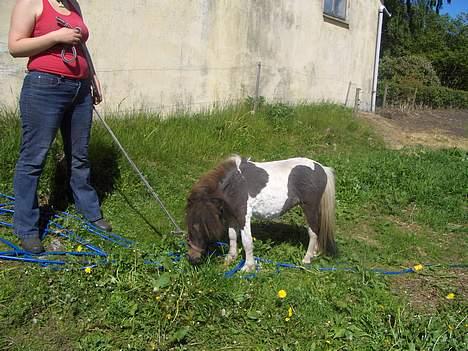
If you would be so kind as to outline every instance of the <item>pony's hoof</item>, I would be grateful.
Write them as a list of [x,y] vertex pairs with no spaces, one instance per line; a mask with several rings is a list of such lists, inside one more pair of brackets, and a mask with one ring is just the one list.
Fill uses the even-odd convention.
[[255,270],[255,264],[247,265],[246,263],[241,269],[240,271],[243,272],[247,273],[252,272],[256,271]]
[[227,255],[225,258],[224,264],[227,265],[229,265],[235,261],[237,257],[231,256],[232,255]]

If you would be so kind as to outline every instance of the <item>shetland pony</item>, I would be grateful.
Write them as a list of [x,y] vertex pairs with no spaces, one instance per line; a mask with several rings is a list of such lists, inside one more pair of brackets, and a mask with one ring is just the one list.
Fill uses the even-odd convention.
[[305,158],[297,158],[268,162],[254,162],[236,155],[227,159],[212,170],[203,175],[193,187],[188,197],[186,209],[186,219],[188,230],[188,259],[193,264],[199,264],[209,243],[223,238],[227,226],[230,245],[226,260],[228,264],[237,258],[237,236],[240,231],[246,261],[242,271],[252,271],[255,267],[250,223],[253,217],[270,219],[281,215],[296,205],[302,208],[308,223],[309,245],[302,263],[310,263],[311,259],[320,252],[331,255],[335,254],[336,249],[334,237],[335,209],[335,181],[333,169],[324,166],[315,161]]

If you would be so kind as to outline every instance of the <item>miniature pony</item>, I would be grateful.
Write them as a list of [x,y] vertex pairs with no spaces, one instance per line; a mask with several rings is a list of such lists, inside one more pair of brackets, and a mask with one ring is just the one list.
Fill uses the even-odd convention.
[[301,207],[308,223],[309,245],[302,263],[308,263],[320,252],[331,255],[335,254],[336,250],[334,235],[335,213],[335,179],[333,169],[326,167],[315,161],[305,158],[294,158],[269,162],[254,162],[236,155],[225,160],[215,168],[203,175],[193,187],[188,198],[186,210],[186,218],[188,230],[188,259],[193,264],[199,264],[206,251],[209,243],[223,238],[228,227],[229,250],[225,260],[228,264],[237,258],[237,236],[240,231],[246,261],[242,271],[252,271],[255,267],[252,242],[251,225],[252,217],[268,219],[277,217],[297,205]]

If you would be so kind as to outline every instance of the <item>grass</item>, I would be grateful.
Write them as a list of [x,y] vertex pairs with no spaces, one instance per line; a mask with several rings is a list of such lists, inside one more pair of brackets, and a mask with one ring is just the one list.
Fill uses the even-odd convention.
[[[99,192],[105,216],[111,220],[116,231],[137,242],[131,250],[96,242],[112,253],[112,263],[84,272],[78,264],[70,264],[68,269],[59,271],[18,263],[0,262],[0,349],[11,350],[382,350],[466,350],[467,336],[466,272],[462,269],[450,269],[445,265],[466,262],[466,185],[468,181],[467,153],[458,149],[436,150],[413,148],[399,151],[387,150],[380,139],[348,110],[334,105],[272,105],[264,104],[257,115],[251,115],[246,107],[240,106],[189,116],[176,116],[163,120],[152,114],[134,114],[118,118],[106,117],[119,139],[182,226],[186,195],[201,174],[232,153],[249,156],[258,161],[304,155],[335,168],[337,175],[337,238],[340,254],[335,258],[320,257],[305,271],[284,269],[278,274],[274,266],[265,264],[252,280],[239,275],[225,279],[222,273],[233,267],[224,267],[221,256],[212,256],[201,267],[193,268],[183,259],[178,263],[172,262],[166,253],[181,250],[181,239],[169,234],[173,228],[113,144],[109,136],[99,123],[95,123],[90,151],[94,184]],[[300,211],[294,210],[275,222],[255,222],[255,255],[272,260],[299,263],[306,250],[304,220]],[[15,112],[3,111],[0,117],[0,192],[11,194],[13,172],[18,150],[20,122]],[[58,209],[74,209],[66,200],[59,140],[52,149],[40,183],[40,199]],[[376,267],[396,270],[419,263],[435,263],[443,266],[427,267],[417,274],[396,277],[379,275],[368,270]],[[317,267],[355,267],[358,272],[319,272]],[[160,272],[157,265],[145,264],[148,259],[164,263],[166,270]],[[15,240],[8,230],[0,228],[0,236]],[[277,291],[286,289],[286,299],[278,299]],[[80,232],[75,222],[64,223]],[[456,294],[454,300],[445,298],[450,293]],[[293,315],[286,321],[290,307]]]

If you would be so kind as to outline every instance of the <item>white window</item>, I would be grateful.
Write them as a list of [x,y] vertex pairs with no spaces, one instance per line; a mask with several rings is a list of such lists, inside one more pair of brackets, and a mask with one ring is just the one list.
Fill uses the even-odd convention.
[[347,0],[324,0],[324,13],[327,15],[339,18],[345,20],[346,16]]

